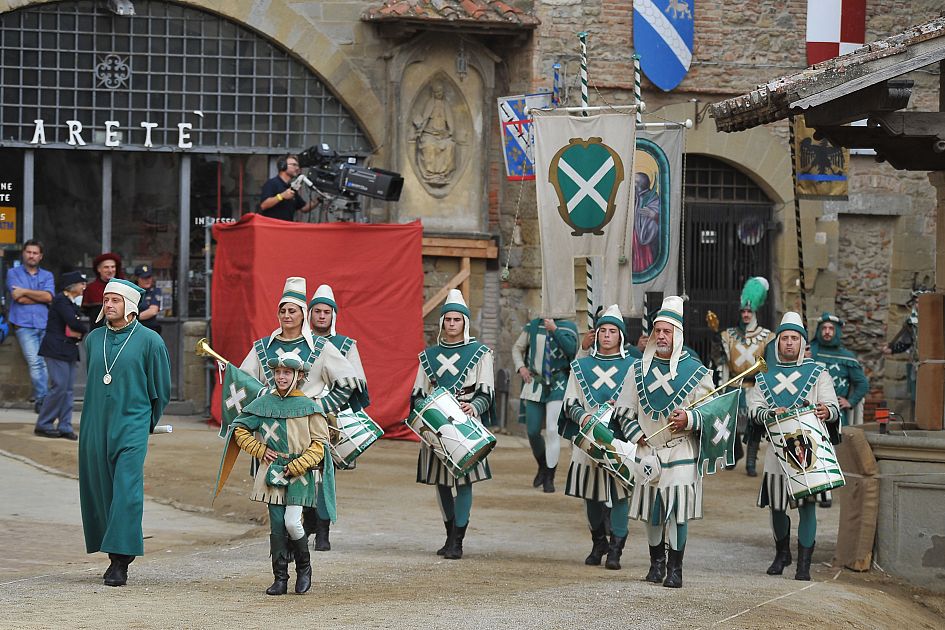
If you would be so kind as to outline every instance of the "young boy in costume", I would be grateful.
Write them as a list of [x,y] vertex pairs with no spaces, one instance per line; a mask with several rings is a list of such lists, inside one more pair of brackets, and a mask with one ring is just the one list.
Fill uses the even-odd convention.
[[[232,423],[217,485],[217,493],[225,481],[240,449],[261,461],[249,499],[269,504],[270,544],[274,582],[265,592],[269,595],[281,595],[287,592],[289,560],[294,558],[297,577],[294,592],[301,594],[310,590],[312,570],[307,536],[302,525],[302,508],[316,505],[316,485],[322,481],[329,514],[333,520],[335,511],[333,463],[328,453],[329,432],[326,419],[317,403],[300,390],[310,368],[309,364],[290,354],[270,359],[266,363],[273,373],[275,388],[243,407],[243,411]],[[315,469],[324,461],[324,472]],[[253,436],[257,432],[262,436],[262,441]]]

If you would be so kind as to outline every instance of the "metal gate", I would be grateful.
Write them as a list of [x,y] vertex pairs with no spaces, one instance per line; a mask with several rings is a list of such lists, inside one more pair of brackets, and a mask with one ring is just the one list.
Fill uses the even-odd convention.
[[[686,184],[685,261],[686,287],[690,299],[685,309],[686,342],[708,364],[712,334],[704,318],[710,310],[717,314],[722,329],[738,323],[740,293],[746,279],[752,276],[762,276],[771,281],[771,236],[775,226],[772,222],[773,204],[761,188],[746,175],[728,164],[707,156],[691,155],[687,157]],[[774,328],[772,297],[769,293],[769,300],[758,315],[759,321],[765,327]]]

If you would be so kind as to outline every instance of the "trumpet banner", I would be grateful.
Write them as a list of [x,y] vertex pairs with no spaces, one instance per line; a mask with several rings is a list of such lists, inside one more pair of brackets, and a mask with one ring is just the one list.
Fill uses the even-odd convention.
[[536,185],[542,257],[542,316],[547,317],[572,318],[576,310],[573,265],[576,257],[590,258],[594,266],[595,304],[606,306],[616,303],[625,314],[632,308],[632,273],[633,173],[635,130],[634,112],[631,108],[626,112],[581,116],[553,110],[533,111],[535,137]]
[[[238,366],[251,349],[254,340],[270,334],[278,325],[278,302],[287,276],[305,277],[309,298],[319,284],[331,284],[338,306],[338,332],[356,338],[371,396],[370,415],[385,431],[385,437],[413,439],[413,434],[401,422],[408,414],[410,393],[418,368],[417,354],[424,348],[422,313],[423,298],[422,227],[419,221],[400,225],[342,223],[306,224],[282,221],[250,213],[234,224],[215,224],[212,231],[217,243],[212,285],[211,344],[216,351]],[[213,417],[218,424],[222,420],[221,405],[224,397],[218,384],[213,397]]]
[[693,411],[701,416],[702,424],[698,467],[701,475],[716,473],[718,465],[729,466],[735,465],[734,447],[737,436],[736,426],[741,388],[739,387],[733,390],[699,405]]

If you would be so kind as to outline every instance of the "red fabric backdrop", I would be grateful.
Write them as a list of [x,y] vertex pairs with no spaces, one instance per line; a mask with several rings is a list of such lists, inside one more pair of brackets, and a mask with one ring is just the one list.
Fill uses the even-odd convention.
[[[251,214],[233,224],[217,224],[212,228],[217,245],[212,285],[212,348],[238,366],[251,348],[252,342],[278,328],[277,306],[287,276],[305,276],[309,300],[319,284],[331,284],[339,308],[337,332],[356,338],[367,379],[371,403],[367,411],[392,439],[415,437],[401,422],[408,414],[409,397],[418,367],[417,355],[424,347],[422,320],[423,288],[422,251],[422,227],[419,223],[371,225],[342,223],[318,224],[291,223]],[[213,397],[213,419],[220,422],[219,382]]]

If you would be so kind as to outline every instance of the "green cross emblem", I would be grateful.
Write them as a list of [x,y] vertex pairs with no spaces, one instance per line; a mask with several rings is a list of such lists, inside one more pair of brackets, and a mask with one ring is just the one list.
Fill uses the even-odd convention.
[[615,210],[615,200],[617,191],[624,178],[624,167],[620,156],[599,137],[593,137],[588,139],[572,138],[567,145],[558,150],[551,162],[549,170],[549,180],[556,192],[559,203],[558,210],[562,220],[573,229],[572,236],[587,234],[603,235],[603,228],[612,220]]

